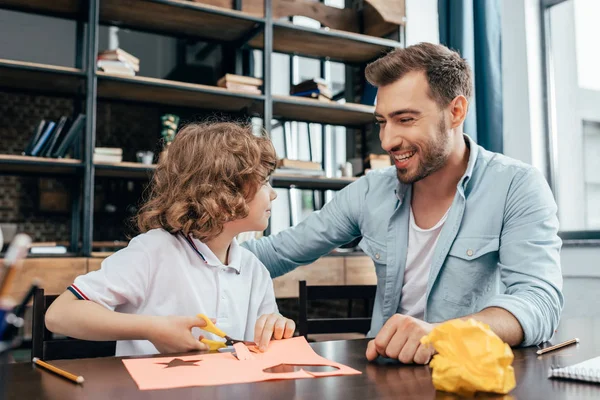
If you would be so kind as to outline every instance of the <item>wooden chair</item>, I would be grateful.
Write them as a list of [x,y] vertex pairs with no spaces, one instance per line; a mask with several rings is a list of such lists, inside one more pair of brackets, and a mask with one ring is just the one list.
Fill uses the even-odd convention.
[[55,338],[52,332],[46,329],[45,322],[45,314],[48,308],[58,296],[54,295],[44,295],[44,289],[37,289],[34,295],[33,304],[32,335],[32,358],[37,357],[43,360],[86,358],[107,357],[115,355],[116,341],[88,341],[69,338]]
[[[298,331],[300,335],[307,337],[308,334],[335,333],[361,333],[365,334],[369,331],[371,322],[371,308],[375,297],[376,289],[376,285],[352,285],[330,286],[307,286],[305,281],[299,281],[299,316]],[[345,299],[349,301],[349,312],[347,318],[326,318],[308,319],[308,302],[315,300],[332,300],[334,299]],[[365,317],[352,317],[351,311],[352,307],[351,302],[355,299],[362,299],[365,303]]]

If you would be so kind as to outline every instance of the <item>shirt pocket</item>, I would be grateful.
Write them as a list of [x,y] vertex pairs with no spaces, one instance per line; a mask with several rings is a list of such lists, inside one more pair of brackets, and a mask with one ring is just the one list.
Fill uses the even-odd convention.
[[456,238],[445,261],[442,275],[444,292],[444,300],[460,306],[471,307],[475,305],[478,299],[490,291],[492,287],[492,279],[495,275],[497,268],[499,244],[499,236],[483,236],[475,237]]
[[377,277],[384,279],[386,275],[387,261],[387,248],[385,244],[377,240],[369,238],[363,237],[359,245],[364,252],[373,260],[376,270]]

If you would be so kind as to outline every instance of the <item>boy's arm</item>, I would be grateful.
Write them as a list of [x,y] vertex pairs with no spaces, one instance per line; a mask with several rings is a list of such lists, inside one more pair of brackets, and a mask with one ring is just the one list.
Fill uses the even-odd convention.
[[129,309],[138,310],[150,294],[149,287],[149,277],[157,266],[155,262],[156,257],[152,257],[143,242],[143,237],[139,236],[131,241],[128,246],[104,260],[100,270],[77,277],[67,292],[63,293],[51,306],[46,313],[46,325],[51,331],[80,339],[91,340],[150,340],[160,352],[181,352],[191,350],[206,350],[205,344],[196,341],[191,333],[191,327],[196,326],[201,327],[205,326],[204,321],[193,316],[165,317],[138,315],[134,312],[126,314],[113,311],[117,307],[127,304]]
[[150,340],[161,353],[167,353],[197,350],[207,350],[206,345],[195,339],[191,333],[191,327],[205,327],[205,321],[196,317],[176,316],[162,317],[119,313],[108,309],[92,301],[78,299],[69,291],[65,291],[52,304],[46,314],[46,326],[50,331],[76,338],[87,340],[105,341],[114,340]]

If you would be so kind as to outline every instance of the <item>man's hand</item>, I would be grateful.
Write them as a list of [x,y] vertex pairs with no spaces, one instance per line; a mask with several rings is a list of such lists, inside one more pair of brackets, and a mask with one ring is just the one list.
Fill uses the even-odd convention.
[[209,350],[207,345],[194,338],[190,330],[194,327],[204,328],[206,324],[204,320],[193,316],[189,317],[185,316],[157,316],[152,318],[148,334],[148,339],[157,349],[161,353],[173,353],[193,351]]
[[255,327],[255,343],[259,346],[259,350],[265,352],[271,339],[272,338],[277,339],[288,338],[292,337],[295,330],[295,322],[292,320],[284,317],[277,313],[272,314],[266,314],[261,316],[257,321]]
[[366,356],[369,361],[376,359],[378,355],[398,360],[406,364],[412,363],[423,364],[427,364],[434,352],[433,348],[425,346],[420,343],[420,339],[428,334],[433,329],[434,325],[428,323],[409,316],[405,316],[401,314],[396,314],[386,321],[386,322],[375,338],[369,342],[366,352]]

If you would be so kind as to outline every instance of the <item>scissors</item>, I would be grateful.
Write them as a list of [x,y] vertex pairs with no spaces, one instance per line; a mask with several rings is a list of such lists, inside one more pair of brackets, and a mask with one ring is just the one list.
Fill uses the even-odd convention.
[[234,339],[228,336],[213,323],[210,318],[203,314],[198,314],[197,317],[204,320],[207,325],[201,329],[205,331],[212,333],[226,340],[225,342],[208,339],[204,338],[200,341],[208,346],[210,351],[215,351],[219,349],[224,348],[231,346],[236,343],[243,343],[247,345],[255,345],[254,342],[239,340]]

